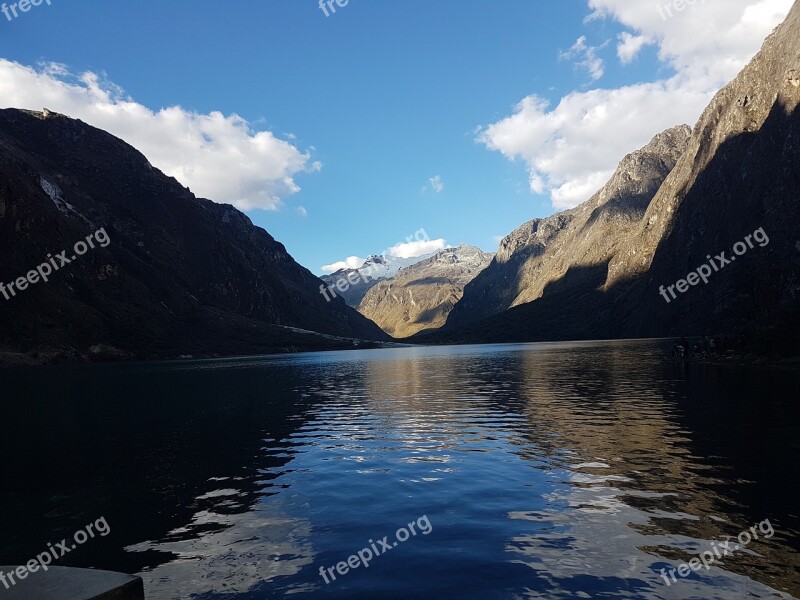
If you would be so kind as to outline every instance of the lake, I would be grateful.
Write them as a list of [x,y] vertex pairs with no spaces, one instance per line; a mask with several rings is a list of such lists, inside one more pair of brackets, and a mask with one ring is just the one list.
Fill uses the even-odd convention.
[[[800,372],[776,367],[688,364],[671,361],[668,341],[610,342],[407,348],[149,364],[64,366],[1,370],[4,427],[0,443],[4,456],[0,494],[0,564],[22,564],[102,517],[111,533],[92,537],[61,558],[57,564],[140,573],[150,599],[269,599],[286,597],[347,599],[688,598],[790,598],[800,596]],[[704,551],[709,568],[676,570]],[[750,539],[733,553],[733,544]]]

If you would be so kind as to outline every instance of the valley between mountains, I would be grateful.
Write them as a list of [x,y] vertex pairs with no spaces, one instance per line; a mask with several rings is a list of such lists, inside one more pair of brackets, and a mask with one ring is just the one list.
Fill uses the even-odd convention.
[[[116,137],[63,114],[12,109],[0,110],[0,249],[6,258],[0,268],[0,281],[13,281],[47,257],[104,226],[113,243],[90,253],[45,284],[1,303],[0,344],[5,360],[26,362],[218,356],[377,345],[398,341],[417,343],[473,343],[742,334],[769,349],[788,349],[798,344],[791,334],[800,324],[800,236],[797,232],[800,172],[800,3],[796,5],[741,74],[717,94],[694,127],[680,124],[655,136],[648,145],[622,158],[611,180],[578,207],[525,223],[502,240],[495,254],[466,244],[388,266],[372,280],[328,301],[318,291],[349,273],[337,272],[320,280],[288,254],[283,245],[236,208],[201,198],[152,166],[144,155]],[[753,250],[705,284],[667,304],[658,288],[677,281],[757,228],[768,233],[770,244]]]

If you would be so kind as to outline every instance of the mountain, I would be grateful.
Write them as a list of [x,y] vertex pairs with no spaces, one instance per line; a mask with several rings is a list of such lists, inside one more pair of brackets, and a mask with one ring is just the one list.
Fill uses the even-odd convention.
[[463,245],[443,250],[431,257],[402,270],[393,278],[378,284],[371,288],[362,301],[358,310],[380,326],[393,337],[404,338],[429,329],[437,329],[443,325],[452,309],[462,296],[464,286],[486,268],[494,256],[473,246]]
[[[717,94],[693,130],[684,151],[647,205],[642,218],[605,230],[610,240],[600,240],[589,220],[577,230],[578,236],[545,235],[543,258],[523,254],[529,244],[509,239],[512,258],[521,248],[521,267],[506,272],[509,281],[502,280],[495,265],[465,289],[463,304],[454,310],[439,341],[490,341],[635,337],[725,333],[750,335],[753,339],[777,340],[776,344],[797,344],[796,332],[800,323],[800,237],[797,232],[800,185],[800,119],[800,3],[796,2],[784,23],[767,39],[762,49],[737,78]],[[602,251],[592,256],[580,242],[582,234],[604,244]],[[568,229],[577,218],[570,212],[562,216]],[[505,304],[514,306],[499,314]],[[499,261],[508,256],[501,251]]]
[[[62,115],[9,109],[0,111],[0,247],[0,283],[18,282],[15,295],[0,296],[0,347],[6,351],[77,356],[92,353],[146,358],[182,355],[238,354],[352,345],[349,339],[335,343],[330,338],[295,332],[292,327],[330,336],[376,340],[387,339],[378,327],[339,300],[327,303],[318,291],[323,282],[295,262],[281,244],[234,207],[195,197],[189,190],[151,166],[141,153],[108,133]],[[40,278],[34,285],[18,280],[62,251],[69,264],[61,263],[46,283]],[[102,229],[108,241],[71,260],[77,243]]]
[[555,214],[547,218],[529,221],[502,240],[497,255],[491,265],[466,286],[463,298],[451,313],[447,323],[448,330],[474,322],[540,298],[548,284],[562,279],[571,269],[608,260],[616,251],[620,242],[641,221],[650,202],[687,147],[691,129],[684,125],[669,130],[654,137],[649,144],[625,157],[608,183],[589,200],[576,208]]
[[380,282],[395,277],[400,270],[427,259],[436,254],[434,253],[410,258],[404,258],[382,255],[371,255],[358,269],[341,269],[331,274],[320,277],[328,288],[328,297],[335,295],[341,297],[349,306],[358,307],[367,292]]

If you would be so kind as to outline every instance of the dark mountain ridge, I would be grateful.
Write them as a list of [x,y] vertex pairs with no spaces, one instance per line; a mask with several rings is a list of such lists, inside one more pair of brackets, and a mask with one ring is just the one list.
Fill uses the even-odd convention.
[[86,353],[91,346],[112,346],[125,356],[158,357],[181,355],[242,354],[335,346],[330,340],[291,332],[286,326],[347,338],[382,341],[388,337],[374,324],[338,299],[329,303],[318,293],[322,282],[290,257],[286,248],[234,207],[195,197],[189,190],[151,166],[143,155],[114,136],[62,115],[8,109],[0,111],[0,248],[4,257],[0,270],[0,282],[12,282],[57,253],[103,227],[112,241],[107,247],[94,249],[54,274],[48,283],[33,285],[9,300],[0,297],[0,348],[31,353],[61,352],[74,357]]

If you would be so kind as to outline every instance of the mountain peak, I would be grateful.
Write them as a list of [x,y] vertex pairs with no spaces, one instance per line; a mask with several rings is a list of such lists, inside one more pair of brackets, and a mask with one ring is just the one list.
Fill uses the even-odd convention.
[[[778,336],[787,331],[785,344],[795,344],[800,316],[797,305],[799,264],[796,225],[800,218],[798,163],[800,152],[800,0],[794,4],[785,22],[771,34],[755,57],[730,84],[717,93],[692,130],[683,125],[658,134],[647,145],[625,157],[609,182],[584,204],[554,216],[528,222],[503,241],[497,260],[466,287],[461,301],[451,313],[445,328],[446,341],[490,341],[671,336],[689,331],[769,334]],[[699,277],[700,266],[712,274],[713,284]]]
[[389,334],[396,337],[408,337],[425,330],[439,328],[445,323],[447,316],[462,296],[464,287],[492,262],[494,254],[486,253],[474,246],[462,244],[457,247],[446,248],[427,258],[403,269],[394,277],[376,285],[365,295],[359,306],[359,311],[382,327]]
[[619,239],[641,221],[651,200],[686,149],[692,131],[687,125],[671,128],[653,137],[648,144],[624,157],[609,182],[584,203],[576,207],[545,218],[537,218],[527,222],[501,241],[495,261],[465,288],[463,298],[448,318],[448,327],[465,324],[540,298],[549,282],[562,278],[571,267],[580,264],[595,264],[610,260]]

